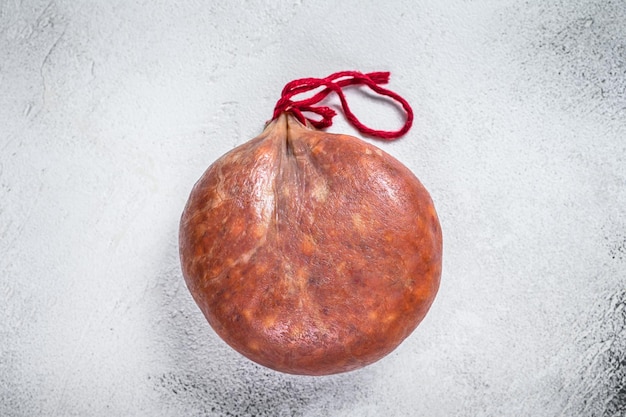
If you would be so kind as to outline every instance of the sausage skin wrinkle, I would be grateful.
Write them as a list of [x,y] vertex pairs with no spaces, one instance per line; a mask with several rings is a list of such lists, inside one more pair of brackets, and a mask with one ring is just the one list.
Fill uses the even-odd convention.
[[180,255],[184,279],[194,299],[217,334],[234,349],[259,364],[288,374],[325,375],[354,370],[377,361],[392,351],[417,327],[428,311],[438,290],[441,272],[442,244],[441,228],[429,194],[412,172],[397,160],[374,146],[351,136],[326,133],[302,124],[290,114],[284,113],[266,127],[261,135],[232,150],[213,163],[194,186],[183,213],[180,225]]

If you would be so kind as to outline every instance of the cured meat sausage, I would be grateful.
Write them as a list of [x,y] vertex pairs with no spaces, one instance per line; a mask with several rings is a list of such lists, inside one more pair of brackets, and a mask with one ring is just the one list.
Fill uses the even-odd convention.
[[194,187],[184,210],[180,226],[180,251],[183,273],[190,292],[214,330],[233,348],[257,363],[285,373],[316,375],[332,374],[357,369],[378,360],[396,348],[416,327],[425,316],[438,290],[441,271],[442,241],[440,225],[429,194],[412,172],[398,161],[376,147],[351,136],[326,133],[304,125],[288,113],[284,113],[268,125],[261,135],[227,153],[210,166]]

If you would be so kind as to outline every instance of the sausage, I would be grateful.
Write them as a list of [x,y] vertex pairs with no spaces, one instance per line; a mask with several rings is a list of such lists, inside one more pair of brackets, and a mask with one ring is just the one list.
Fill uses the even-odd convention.
[[412,172],[397,160],[376,147],[352,136],[326,133],[302,124],[289,113],[283,113],[266,127],[262,134],[225,154],[211,165],[194,186],[181,217],[179,246],[183,275],[193,298],[217,334],[230,346],[256,363],[285,373],[311,375],[325,375],[354,370],[375,362],[394,350],[420,323],[431,306],[438,289],[441,275],[442,237],[439,221],[429,194]]

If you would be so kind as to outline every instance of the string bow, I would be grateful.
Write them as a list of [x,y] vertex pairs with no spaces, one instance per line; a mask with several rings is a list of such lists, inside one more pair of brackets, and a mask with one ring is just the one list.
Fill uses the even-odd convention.
[[[295,80],[286,84],[275,107],[272,119],[276,119],[284,112],[291,112],[303,125],[308,121],[312,126],[318,129],[326,128],[332,125],[332,120],[336,113],[333,109],[327,106],[315,106],[333,91],[339,97],[343,111],[348,121],[363,134],[388,140],[393,140],[406,134],[413,124],[413,110],[406,100],[396,93],[380,86],[389,82],[390,72],[374,72],[365,74],[355,71],[341,71],[324,78],[304,78]],[[406,114],[406,120],[401,129],[394,131],[376,130],[366,126],[352,113],[347,102],[343,89],[355,85],[365,85],[378,94],[389,97],[399,103],[403,108]],[[291,100],[294,96],[320,88],[325,87],[311,97],[299,100]],[[312,119],[304,116],[303,112],[313,113],[322,116],[320,120]]]

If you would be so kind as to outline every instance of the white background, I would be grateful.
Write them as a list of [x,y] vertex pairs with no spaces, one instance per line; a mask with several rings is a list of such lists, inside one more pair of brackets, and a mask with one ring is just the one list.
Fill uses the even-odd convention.
[[[262,1],[0,1],[0,416],[622,416],[626,415],[626,33],[626,4],[621,0],[542,1]],[[345,69],[392,72],[390,86],[414,106],[417,122],[407,136],[392,143],[374,142],[409,166],[432,193],[444,231],[444,270],[440,292],[425,322],[395,351],[377,364],[351,373],[319,378],[283,375],[255,365],[227,347],[210,328],[189,295],[180,273],[177,242],[178,220],[193,183],[217,157],[261,132],[285,83],[298,77],[320,77]],[[352,90],[347,96],[359,118],[374,128],[395,129],[403,122],[392,106]],[[357,135],[340,115],[330,131]]]

